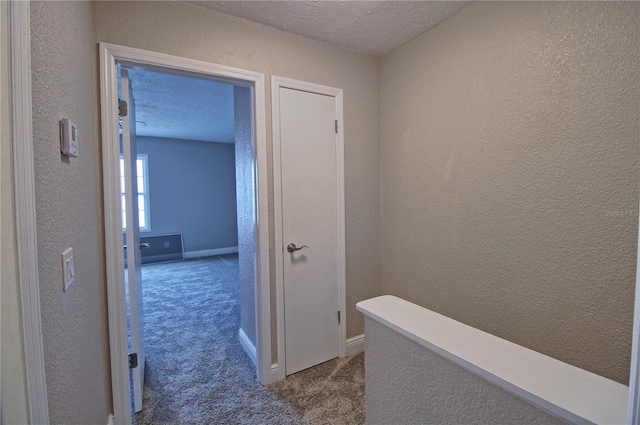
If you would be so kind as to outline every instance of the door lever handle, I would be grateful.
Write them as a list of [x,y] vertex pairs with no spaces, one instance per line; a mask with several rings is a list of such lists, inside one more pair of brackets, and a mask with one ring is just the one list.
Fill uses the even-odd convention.
[[287,246],[287,251],[291,253],[298,251],[304,248],[309,248],[309,247],[305,245],[298,247],[294,244],[296,243],[289,243]]
[[[139,248],[149,248],[151,244],[143,242],[139,242]],[[127,249],[127,245],[124,245],[123,248],[126,249]]]

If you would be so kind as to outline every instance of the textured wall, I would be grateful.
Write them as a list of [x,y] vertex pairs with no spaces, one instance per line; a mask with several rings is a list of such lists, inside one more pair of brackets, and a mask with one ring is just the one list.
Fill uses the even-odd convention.
[[622,383],[628,380],[633,307],[637,224],[640,91],[639,4],[603,2],[478,2],[381,59],[381,131],[382,289],[467,324]]
[[[48,397],[51,423],[106,423],[111,406],[110,367],[108,345],[108,333],[102,208],[100,147],[97,135],[97,56],[93,40],[91,4],[87,2],[35,2],[31,4],[32,38],[33,119],[37,225],[41,311]],[[68,117],[78,125],[80,137],[79,146],[80,158],[69,159],[61,155],[59,147],[59,119]],[[62,288],[60,253],[68,247],[74,247],[76,282],[64,294]]]
[[138,153],[148,155],[148,174],[151,232],[141,232],[142,237],[175,233],[183,233],[184,252],[233,247],[237,246],[234,144],[142,137],[137,137]]
[[[355,302],[380,294],[380,254],[379,247],[380,243],[378,87],[378,64],[375,58],[291,34],[191,5],[174,2],[96,2],[94,6],[95,40],[161,52],[264,73],[266,77],[267,124],[267,150],[271,154],[270,78],[272,74],[344,89],[346,228],[347,317],[347,337],[353,337],[363,332],[363,318],[355,309]],[[272,182],[270,178],[269,187],[271,258],[274,259],[273,211]],[[275,286],[274,264],[271,260],[272,294]],[[271,162],[269,158],[268,175],[272,175]]]
[[565,423],[523,400],[487,382],[372,319],[365,317],[366,335],[365,377],[366,383],[365,401],[366,411],[366,424],[371,425],[401,424],[405,425],[448,424],[558,424]]
[[255,254],[255,209],[254,200],[252,128],[251,121],[252,117],[251,88],[234,86],[235,145],[235,157],[238,242],[241,328],[255,346],[256,341],[255,276],[255,266],[254,262]]

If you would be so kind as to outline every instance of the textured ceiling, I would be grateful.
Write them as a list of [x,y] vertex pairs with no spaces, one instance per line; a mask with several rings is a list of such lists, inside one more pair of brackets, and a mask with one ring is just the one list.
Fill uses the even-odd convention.
[[[455,1],[379,1],[188,1],[190,3],[281,29],[288,32],[305,36],[375,56],[387,53],[461,10],[469,2]],[[228,143],[234,143],[233,85],[195,77],[165,73],[137,68],[130,71],[136,108],[137,135],[144,136]]]
[[375,56],[383,55],[434,26],[462,9],[470,1],[380,1],[188,1],[190,3],[274,27],[288,32],[305,36]]
[[179,75],[136,68],[129,71],[135,104],[136,118],[136,132],[138,136],[145,136],[215,142],[235,143],[234,105],[233,100],[233,85],[191,76]]

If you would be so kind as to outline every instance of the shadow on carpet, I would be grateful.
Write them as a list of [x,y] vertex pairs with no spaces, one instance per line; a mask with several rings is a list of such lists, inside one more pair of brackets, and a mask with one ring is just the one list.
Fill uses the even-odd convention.
[[257,382],[254,367],[238,341],[239,320],[238,255],[230,255],[143,266],[144,321],[147,358],[142,411],[134,416],[134,425],[157,424],[364,424],[364,354],[330,361],[290,376],[286,380],[264,387]]

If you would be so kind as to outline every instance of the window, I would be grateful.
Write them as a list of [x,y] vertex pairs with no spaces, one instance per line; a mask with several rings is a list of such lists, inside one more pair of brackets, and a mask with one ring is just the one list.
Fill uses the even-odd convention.
[[[136,165],[138,197],[138,209],[139,225],[140,231],[150,231],[149,193],[148,190],[148,169],[147,164],[148,160],[148,156],[144,154],[137,155]],[[126,214],[125,187],[124,159],[121,155],[120,160],[120,172],[121,194],[122,219],[123,227],[123,231],[126,231]]]

